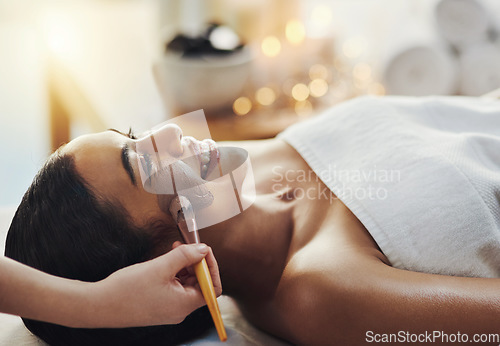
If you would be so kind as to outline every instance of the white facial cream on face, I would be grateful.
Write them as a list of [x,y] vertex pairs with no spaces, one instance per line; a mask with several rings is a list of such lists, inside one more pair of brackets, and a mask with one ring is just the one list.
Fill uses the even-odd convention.
[[[217,148],[216,143],[210,139],[202,141],[183,135],[179,127],[167,121],[156,128],[145,136],[135,141],[135,148],[143,188],[148,192],[157,195],[160,209],[165,213],[169,213],[170,203],[175,195],[185,197],[191,204],[195,215],[198,228],[204,228],[224,221],[242,212],[254,203],[255,197],[255,184],[249,155],[244,149],[233,147],[225,147]],[[199,121],[202,126],[207,121]],[[173,119],[179,121],[180,116]]]

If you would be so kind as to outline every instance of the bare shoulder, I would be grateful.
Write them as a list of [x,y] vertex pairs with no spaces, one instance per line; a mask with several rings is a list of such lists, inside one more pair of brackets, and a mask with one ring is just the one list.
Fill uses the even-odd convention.
[[381,333],[396,333],[401,330],[417,333],[435,330],[453,333],[458,330],[471,334],[499,332],[497,322],[500,318],[500,301],[498,297],[499,279],[463,278],[412,272],[394,268],[386,264],[373,253],[360,251],[350,251],[346,249],[344,253],[328,254],[324,252],[317,252],[315,256],[306,252],[297,254],[291,259],[273,299],[262,306],[253,317],[259,317],[258,325],[269,332],[291,341],[296,344],[330,344],[357,345],[365,343],[368,332]]
[[386,259],[364,227],[350,211],[340,204],[328,212],[318,230],[312,233],[306,242],[299,242],[292,246],[293,250],[281,278],[274,296],[271,301],[252,303],[247,310],[249,319],[263,329],[299,344],[333,342],[345,344],[344,336],[353,334],[344,332],[353,326],[352,320],[360,311],[362,304],[354,303],[353,297],[363,296],[377,282],[376,277],[382,268],[390,268]]
[[367,332],[382,333],[397,333],[402,330],[414,333],[436,330],[454,334],[457,330],[471,334],[498,332],[498,321],[500,317],[500,301],[498,294],[500,279],[454,277],[403,270],[391,267],[370,236],[349,213],[341,210],[332,214],[332,219],[327,221],[328,226],[315,233],[313,237],[290,256],[274,296],[269,301],[248,303],[247,317],[260,328],[296,344],[331,344],[354,345],[365,344]]
[[377,257],[376,252],[348,250],[335,252],[330,248],[311,244],[295,254],[290,260],[284,272],[276,293],[271,301],[253,304],[247,310],[248,318],[259,327],[273,334],[291,341],[295,344],[315,344],[327,342],[333,342],[341,344],[360,344],[363,340],[351,339],[345,341],[344,337],[353,334],[344,332],[351,327],[352,319],[361,311],[357,311],[356,304],[350,305],[352,295],[371,284],[370,279],[372,266],[387,266]]

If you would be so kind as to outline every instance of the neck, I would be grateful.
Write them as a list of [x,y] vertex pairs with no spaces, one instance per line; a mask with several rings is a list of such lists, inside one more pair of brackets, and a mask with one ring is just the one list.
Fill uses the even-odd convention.
[[287,145],[281,141],[273,140],[240,142],[235,145],[245,148],[250,155],[255,179],[257,195],[255,202],[244,212],[224,222],[201,231],[200,238],[213,248],[214,254],[219,264],[224,293],[236,298],[249,299],[261,299],[271,296],[275,291],[289,257],[290,245],[294,231],[294,210],[297,202],[292,199],[286,198],[287,187],[282,191],[276,191],[273,187],[273,168],[277,163],[277,158],[285,162],[291,158],[284,153],[289,153]]
[[201,230],[200,236],[202,240],[212,247],[218,262],[223,286],[224,293],[239,298],[251,297],[256,298],[264,298],[273,294],[286,264],[293,232],[293,203],[288,203],[280,199],[274,193],[264,195],[258,195],[254,204],[241,214],[213,227]]

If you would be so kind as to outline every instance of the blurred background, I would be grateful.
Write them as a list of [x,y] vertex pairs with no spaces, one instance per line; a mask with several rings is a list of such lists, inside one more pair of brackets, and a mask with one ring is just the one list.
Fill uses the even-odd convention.
[[[288,125],[310,117],[339,102],[361,95],[481,95],[500,86],[500,0],[204,0],[0,0],[0,112],[2,160],[0,167],[0,206],[17,205],[36,173],[52,150],[80,134],[104,130],[111,127],[126,131],[131,127],[138,133],[171,117],[202,108],[207,116],[212,136],[216,140],[240,140],[272,137]],[[183,131],[196,135],[195,128]]]

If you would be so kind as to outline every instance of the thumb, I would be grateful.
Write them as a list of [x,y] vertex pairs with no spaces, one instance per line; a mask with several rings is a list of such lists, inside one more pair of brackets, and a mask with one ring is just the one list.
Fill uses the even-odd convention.
[[182,269],[189,266],[193,265],[201,261],[209,252],[209,247],[205,244],[194,244],[184,245],[176,246],[177,247],[165,255],[165,261],[170,269],[172,270],[174,275]]

